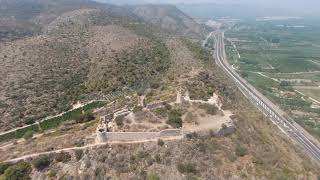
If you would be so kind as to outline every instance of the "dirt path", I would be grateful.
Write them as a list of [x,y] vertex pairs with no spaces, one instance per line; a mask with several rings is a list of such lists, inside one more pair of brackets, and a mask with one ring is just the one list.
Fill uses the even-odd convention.
[[300,89],[314,90],[320,90],[320,87],[318,86],[293,86],[293,88]]
[[278,79],[272,78],[266,75],[261,72],[257,72],[256,74],[258,74],[262,76],[272,80],[276,82],[280,82]]
[[42,122],[50,120],[53,118],[62,116],[67,113],[83,107],[92,103],[99,102],[107,102],[111,103],[113,102],[115,97],[126,95],[128,93],[125,91],[119,91],[121,92],[111,93],[109,94],[102,98],[103,99],[97,98],[96,100],[92,100],[82,104],[78,102],[77,104],[73,105],[73,108],[69,110],[53,116],[49,116],[33,124],[27,125],[20,127],[15,128],[7,131],[1,132],[0,135],[1,135],[16,131],[17,130],[26,128]]
[[320,105],[320,101],[317,100],[311,97],[296,89],[293,91],[295,91],[300,94],[307,97],[313,102],[319,105]]
[[308,60],[311,62],[319,66],[320,66],[320,63],[313,60]]
[[[82,147],[77,147],[67,148],[51,151],[44,152],[31,154],[23,156],[16,158],[3,161],[9,163],[14,163],[19,161],[24,160],[31,158],[37,157],[42,155],[46,155],[54,153],[67,152],[73,151],[76,150],[80,150],[107,145],[118,144],[135,144],[153,142],[157,142],[159,138],[155,138],[157,139],[142,140],[136,141],[129,141],[125,142],[121,141],[115,141],[104,143],[100,143],[87,145]],[[182,135],[180,136],[170,137],[160,138],[164,141],[175,141],[183,139],[185,137]]]
[[299,72],[285,73],[277,72],[279,73],[274,73],[272,74],[277,74],[290,75],[305,74],[309,74],[320,73],[320,71],[310,71],[308,72]]
[[53,118],[62,116],[67,113],[83,107],[87,105],[95,102],[100,102],[105,101],[107,100],[99,100],[95,101],[90,101],[84,104],[78,105],[80,104],[78,104],[71,109],[67,111],[66,111],[54,116],[49,116],[41,120],[40,121],[33,124],[28,125],[20,127],[15,128],[7,131],[1,132],[0,135],[6,134],[17,130],[26,128],[32,126],[36,124],[40,124],[38,123],[43,122],[49,120]]

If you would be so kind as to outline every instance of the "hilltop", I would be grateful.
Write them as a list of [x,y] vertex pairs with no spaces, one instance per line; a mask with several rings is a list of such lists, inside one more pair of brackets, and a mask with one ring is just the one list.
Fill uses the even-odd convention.
[[[2,130],[34,122],[49,115],[53,115],[69,109],[83,95],[99,92],[107,93],[132,84],[143,76],[146,80],[163,70],[168,62],[165,57],[167,52],[160,41],[153,38],[152,30],[141,24],[138,18],[123,8],[113,6],[102,5],[97,8],[97,4],[79,1],[68,3],[74,4],[72,8],[56,1],[53,6],[49,1],[41,1],[40,10],[29,16],[21,17],[18,13],[13,16],[13,22],[22,21],[29,23],[41,18],[47,19],[46,23],[37,23],[38,29],[26,34],[19,33],[9,28],[5,41],[0,44],[1,84],[0,98],[2,102],[0,108],[2,122],[0,126]],[[19,13],[25,10],[27,14],[29,8],[26,4],[20,9]],[[140,63],[149,68],[137,68]],[[139,62],[139,58],[147,58],[147,61]],[[129,79],[117,80],[124,77],[124,72]],[[8,18],[5,10],[1,12],[6,14],[0,17]],[[133,60],[128,65],[127,57]],[[20,8],[20,0],[16,8]],[[8,9],[14,9],[12,4]],[[21,23],[22,28],[28,28]],[[50,10],[57,13],[53,15]],[[53,20],[47,20],[49,16]],[[32,3],[33,1],[22,1]],[[153,66],[149,66],[152,61]]]
[[204,38],[208,30],[203,26],[199,24],[193,19],[174,6],[172,5],[137,5],[135,6],[130,6],[128,7],[134,14],[143,19],[147,22],[153,24],[157,25],[166,30],[177,33],[184,36],[190,36],[194,38]]

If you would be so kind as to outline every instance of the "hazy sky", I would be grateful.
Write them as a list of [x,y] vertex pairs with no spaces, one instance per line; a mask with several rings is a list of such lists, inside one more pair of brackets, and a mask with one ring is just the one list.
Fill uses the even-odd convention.
[[[319,1],[320,0],[117,0],[119,1],[117,2],[123,3],[127,2],[128,3],[138,2],[155,3],[170,3],[174,4],[179,3],[184,3],[188,4],[193,3],[191,4],[198,3],[196,4],[203,3],[207,3],[230,4],[228,3],[237,4],[247,3],[256,4],[274,4],[275,6],[279,4],[285,4],[289,5],[294,4],[320,4]],[[116,0],[109,0],[114,2],[118,1]],[[104,1],[109,1],[107,0],[101,0]],[[319,9],[320,11],[320,6]]]
[[[211,11],[221,11],[220,15],[230,15],[228,14],[240,15],[244,14],[262,16],[260,15],[270,16],[274,15],[303,16],[320,16],[320,0],[95,0],[97,1],[111,3],[120,5],[127,4],[144,4],[148,3],[155,4],[180,4],[178,7],[183,9],[186,12],[192,15],[200,15],[203,8],[207,8],[205,13],[207,14],[210,13],[210,8],[214,6],[207,6],[203,5],[202,7],[197,6],[193,6],[189,4],[195,4],[199,5],[204,4],[215,4],[220,5],[211,9]],[[181,4],[189,5],[190,6],[184,6]]]

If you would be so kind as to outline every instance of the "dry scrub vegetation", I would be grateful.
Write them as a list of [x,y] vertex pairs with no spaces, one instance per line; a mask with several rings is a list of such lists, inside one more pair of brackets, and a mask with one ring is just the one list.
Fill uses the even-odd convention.
[[[320,171],[298,149],[293,147],[290,141],[268,120],[251,105],[215,65],[205,65],[199,60],[198,65],[201,70],[193,76],[188,75],[189,71],[177,71],[177,76],[170,78],[174,73],[169,70],[166,76],[155,90],[161,92],[161,87],[165,86],[164,91],[178,85],[184,86],[186,82],[192,83],[196,82],[201,85],[186,87],[191,92],[193,87],[206,93],[210,88],[219,94],[224,103],[229,103],[222,108],[230,110],[235,114],[237,131],[233,134],[226,137],[214,137],[211,133],[203,134],[192,133],[187,135],[185,140],[160,142],[154,143],[112,145],[105,146],[56,154],[48,155],[49,163],[46,158],[32,160],[33,167],[42,169],[26,173],[33,178],[43,178],[47,177],[56,178],[87,178],[96,179],[100,178],[125,179],[147,179],[153,177],[160,177],[160,179],[212,179],[219,178],[226,179],[235,178],[246,179],[250,178],[271,179],[316,179]],[[177,48],[185,46],[180,41],[176,40]],[[188,48],[183,48],[186,54],[193,54]],[[176,51],[170,51],[171,56]],[[189,63],[196,63],[190,59]],[[187,61],[185,67],[190,65]]]
[[1,77],[0,104],[1,120],[0,129],[4,130],[30,123],[45,117],[70,109],[72,104],[85,97],[84,95],[98,92],[105,94],[121,89],[125,86],[131,86],[140,82],[149,80],[165,71],[168,66],[168,53],[163,43],[158,39],[140,36],[134,30],[134,25],[129,29],[122,26],[127,20],[115,20],[117,17],[106,18],[108,14],[101,10],[93,9],[82,9],[63,14],[47,26],[46,34],[0,44],[0,73]]
[[[121,15],[123,9],[116,7],[104,11],[91,6],[74,11],[59,11],[62,15],[49,23],[44,34],[0,43],[0,87],[0,115],[1,121],[0,130],[16,127],[65,110],[78,100],[85,98],[87,94],[108,93],[126,86],[137,87],[139,98],[144,97],[147,104],[164,101],[171,103],[176,102],[176,93],[181,89],[188,90],[191,99],[207,100],[214,92],[223,104],[222,109],[233,113],[237,132],[226,137],[215,137],[209,132],[205,134],[190,133],[181,141],[161,141],[138,144],[106,145],[34,158],[15,165],[0,164],[0,178],[10,178],[14,176],[38,179],[78,178],[87,179],[159,179],[251,179],[318,179],[319,168],[303,155],[302,151],[294,146],[274,125],[252,106],[224,73],[215,65],[211,54],[197,44],[185,39],[173,38],[172,34],[168,36],[159,30],[155,32],[154,27],[150,28],[127,16]],[[47,151],[57,148],[81,146],[93,140],[92,134],[95,129],[95,121],[82,125],[63,125],[55,132],[47,132],[40,137],[24,141],[11,149],[15,154],[11,154],[6,151],[3,158],[9,158],[34,152]],[[137,119],[144,123],[153,120],[155,115],[160,121],[160,126],[168,119],[166,127],[158,127],[156,129],[179,126],[184,123],[193,122],[195,117],[190,110],[186,104],[167,106],[158,111],[151,110]],[[124,119],[119,119],[120,130],[142,130],[150,127],[125,127],[131,123]],[[200,112],[214,115],[218,110],[209,106],[198,106]],[[135,112],[138,118],[141,108]],[[38,19],[44,20],[43,14]],[[125,98],[123,104],[127,103]],[[143,80],[143,85],[139,84]]]

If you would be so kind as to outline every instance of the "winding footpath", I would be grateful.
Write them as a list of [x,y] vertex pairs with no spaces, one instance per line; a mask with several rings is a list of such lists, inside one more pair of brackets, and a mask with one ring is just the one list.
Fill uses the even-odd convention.
[[[96,148],[107,145],[127,144],[138,144],[152,142],[156,142],[160,139],[159,138],[155,138],[153,139],[149,139],[133,141],[109,141],[105,143],[98,143],[86,145],[87,146],[77,147],[66,148],[50,151],[42,152],[30,154],[19,157],[12,159],[4,161],[4,162],[9,163],[16,163],[16,162],[28,159],[39,157],[39,156],[52,154],[64,152],[71,152],[77,150],[82,150],[92,148]],[[185,137],[183,135],[179,136],[167,137],[161,138],[161,140],[166,141],[175,141],[183,139]]]

